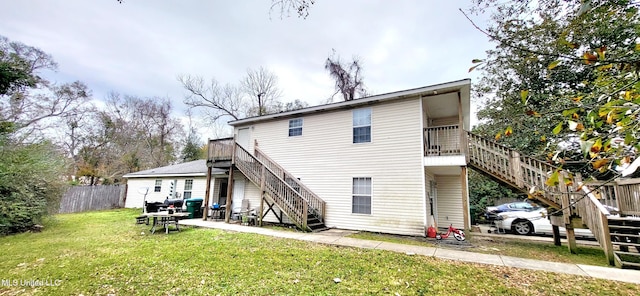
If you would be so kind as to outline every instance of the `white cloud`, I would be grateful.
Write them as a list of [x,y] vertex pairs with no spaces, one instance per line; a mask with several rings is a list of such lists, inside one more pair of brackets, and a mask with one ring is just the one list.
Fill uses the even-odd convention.
[[80,80],[88,84],[97,99],[102,99],[111,91],[144,97],[170,97],[179,111],[183,109],[182,101],[184,93],[176,77],[181,74],[193,74],[235,84],[246,72],[246,68],[265,66],[278,75],[285,101],[301,99],[313,104],[320,103],[333,93],[333,83],[324,69],[324,61],[334,47],[344,60],[356,55],[363,58],[365,83],[376,94],[466,78],[471,59],[481,57],[488,44],[485,37],[474,29],[457,9],[468,2],[444,1],[398,0],[316,1],[307,20],[294,17],[280,19],[277,11],[269,13],[271,2],[267,0],[237,1],[129,1],[119,4],[114,0],[74,0],[60,1],[32,0],[28,1],[4,1],[0,13],[0,33],[13,40],[36,46],[53,55],[60,65],[59,72],[50,77],[61,82]]

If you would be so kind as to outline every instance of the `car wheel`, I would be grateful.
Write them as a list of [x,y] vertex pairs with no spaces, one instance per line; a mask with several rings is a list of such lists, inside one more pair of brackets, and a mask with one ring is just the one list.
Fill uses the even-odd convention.
[[514,222],[512,226],[512,230],[517,234],[522,235],[528,235],[532,233],[533,233],[533,226],[531,222],[526,220],[519,220],[515,222]]

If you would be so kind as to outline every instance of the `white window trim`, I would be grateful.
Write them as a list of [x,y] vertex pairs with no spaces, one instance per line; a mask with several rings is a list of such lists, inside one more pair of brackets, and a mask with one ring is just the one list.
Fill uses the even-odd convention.
[[[374,212],[374,206],[373,208],[374,200],[374,184],[373,177],[367,176],[352,176],[351,179],[351,187],[352,191],[350,195],[351,199],[351,201],[350,205],[351,209],[350,211],[351,215],[362,216],[373,216]],[[355,179],[356,178],[369,178],[371,181],[371,186],[370,191],[371,189],[370,200],[370,212],[369,214],[363,213],[354,213],[353,210],[353,199],[354,195],[353,188],[353,179]]]
[[[351,114],[352,124],[351,130],[352,134],[351,141],[352,139],[352,144],[356,145],[373,143],[373,111],[371,107],[367,107],[363,108],[359,108],[352,110]],[[361,127],[366,127],[364,126],[369,126],[370,128],[370,141],[368,142],[362,142],[354,143],[353,140],[353,136],[354,128]],[[365,109],[369,110],[371,119],[369,125],[362,125],[357,126],[353,124],[354,115],[354,111],[359,110],[366,110]]]
[[[154,192],[158,192],[162,192],[162,186],[163,180],[161,179],[155,179],[154,182]],[[159,189],[160,190],[156,191],[156,187],[159,187]],[[157,181],[160,181],[160,185],[157,184]]]
[[[191,193],[190,198],[192,198],[193,189],[194,179],[185,179],[183,190],[183,199],[184,199],[187,192]],[[191,188],[189,189],[187,189],[187,181],[191,181]]]
[[[301,117],[297,117],[299,118],[293,118],[288,120],[288,138],[293,138],[302,137],[304,134],[304,119]],[[293,127],[295,128],[290,127],[291,121],[293,120],[300,120],[301,124],[299,127]],[[300,135],[290,135],[292,129],[297,129],[299,128],[301,132]]]

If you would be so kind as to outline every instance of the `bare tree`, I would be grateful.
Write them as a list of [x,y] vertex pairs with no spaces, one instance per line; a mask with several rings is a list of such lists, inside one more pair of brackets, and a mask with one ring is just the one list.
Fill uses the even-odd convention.
[[279,10],[280,16],[281,18],[286,15],[287,17],[290,16],[291,12],[294,11],[299,15],[297,16],[306,19],[309,15],[309,11],[310,7],[314,4],[316,0],[272,0],[271,11],[275,10]]
[[224,117],[230,117],[236,120],[247,116],[248,110],[247,103],[242,96],[242,92],[236,87],[230,84],[220,85],[217,80],[213,79],[207,83],[202,77],[188,75],[177,78],[188,92],[184,102],[185,104],[191,107],[200,109],[211,122],[215,122]]
[[240,81],[239,86],[228,84],[221,86],[217,80],[213,79],[206,83],[202,77],[187,75],[177,78],[188,92],[183,103],[191,107],[200,109],[212,124],[225,117],[235,120],[252,116],[257,116],[282,111],[277,107],[280,106],[279,99],[281,92],[277,86],[277,76],[263,67],[256,70],[247,69],[247,76]]
[[261,67],[257,70],[249,69],[247,71],[247,76],[241,80],[241,87],[244,92],[257,102],[257,111],[253,112],[260,116],[275,111],[273,110],[267,110],[267,107],[275,105],[282,94],[281,90],[278,88],[277,83],[278,79],[276,75],[263,67]]
[[367,91],[363,82],[363,78],[361,73],[362,65],[358,58],[354,56],[352,63],[343,63],[336,54],[335,50],[333,50],[331,55],[327,59],[325,63],[325,68],[329,73],[329,74],[335,81],[335,86],[336,92],[331,97],[331,102],[336,94],[340,93],[345,101],[355,100],[356,96],[363,97],[367,95]]

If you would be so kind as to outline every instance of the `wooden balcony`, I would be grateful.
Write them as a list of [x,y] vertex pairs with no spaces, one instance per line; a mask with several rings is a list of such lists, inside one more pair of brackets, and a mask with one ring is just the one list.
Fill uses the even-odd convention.
[[441,156],[456,156],[465,154],[461,144],[464,135],[461,132],[459,125],[447,125],[445,126],[437,126],[426,128],[424,130],[424,140],[425,148],[424,155],[428,157]]
[[208,146],[207,162],[213,163],[213,167],[219,168],[223,168],[230,167],[231,163],[234,142],[234,138],[224,138],[220,139],[209,140]]

